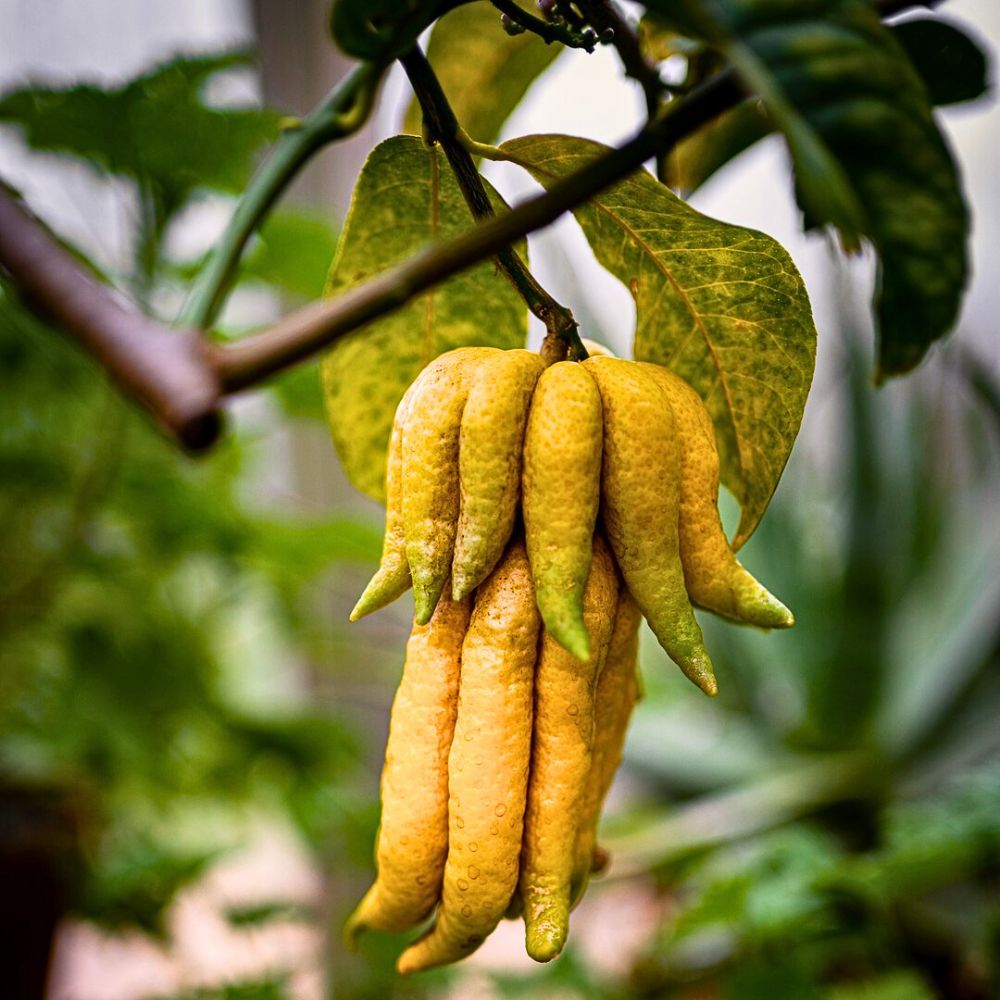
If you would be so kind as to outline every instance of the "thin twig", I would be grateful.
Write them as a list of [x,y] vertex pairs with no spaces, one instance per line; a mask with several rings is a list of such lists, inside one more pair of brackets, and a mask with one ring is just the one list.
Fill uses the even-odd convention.
[[170,434],[192,450],[208,447],[220,433],[220,421],[217,410],[222,386],[197,331],[174,330],[157,323],[97,279],[80,262],[54,240],[50,233],[0,184],[0,262],[31,306],[85,346],[99,361],[124,390],[140,401]]
[[[455,175],[458,184],[473,216],[478,220],[494,218],[495,213],[482,179],[470,154],[459,139],[459,125],[437,77],[423,53],[417,46],[400,59],[421,107],[428,138],[440,144]],[[579,361],[588,354],[579,338],[578,326],[570,311],[551,297],[530,272],[512,245],[498,250],[495,257],[498,266],[522,297],[533,314],[545,324],[547,333],[544,353],[547,359],[560,360],[569,357]]]
[[447,278],[493,256],[634,171],[659,150],[666,149],[746,96],[732,73],[722,73],[675,102],[621,148],[607,151],[545,192],[443,244],[433,246],[334,299],[305,307],[260,333],[228,346],[205,343],[194,329],[171,329],[144,315],[96,278],[0,187],[0,263],[37,310],[96,356],[127,393],[142,402],[170,434],[190,448],[209,446],[221,429],[217,409],[221,395],[248,388],[326,347],[337,338],[407,303],[411,298]]
[[[616,51],[626,76],[636,81],[642,89],[645,102],[647,119],[652,121],[659,113],[663,100],[669,89],[664,83],[656,66],[647,60],[642,50],[638,36],[613,0],[580,0],[579,7],[602,39],[607,38]],[[659,180],[664,181],[666,176],[666,156],[661,153],[656,156],[656,173]]]
[[648,61],[642,51],[638,36],[613,0],[580,0],[579,7],[600,36],[609,38],[609,42],[616,50],[626,75],[637,82],[642,88],[646,104],[648,118],[655,118],[659,111],[661,101],[667,89],[660,77],[657,67]]
[[242,253],[248,241],[291,181],[320,148],[357,130],[368,117],[384,69],[365,63],[358,66],[333,89],[327,97],[300,122],[285,130],[271,154],[249,184],[207,264],[198,276],[187,302],[178,320],[180,325],[206,329],[214,322],[234,281]]
[[507,18],[509,23],[513,24],[524,30],[537,35],[548,44],[557,42],[571,48],[581,48],[588,52],[592,52],[598,41],[596,33],[576,30],[568,24],[539,18],[526,11],[512,0],[491,0],[493,6]]

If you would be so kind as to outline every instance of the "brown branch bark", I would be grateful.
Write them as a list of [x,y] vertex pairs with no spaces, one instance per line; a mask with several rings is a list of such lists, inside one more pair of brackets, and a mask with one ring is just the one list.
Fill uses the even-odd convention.
[[165,430],[190,449],[206,448],[220,433],[218,407],[221,396],[247,388],[319,351],[341,336],[397,308],[444,279],[493,256],[634,171],[657,152],[668,148],[745,96],[734,76],[724,72],[677,101],[621,147],[607,152],[548,191],[523,202],[504,215],[485,220],[449,242],[432,247],[330,301],[314,303],[282,319],[268,329],[232,345],[211,345],[190,329],[171,329],[144,315],[99,281],[52,238],[42,225],[0,189],[0,264],[38,311],[95,355],[121,387],[144,405]]
[[170,329],[150,318],[98,280],[80,262],[58,244],[45,227],[0,184],[0,263],[35,310],[82,344],[102,364],[119,386],[142,403],[169,434],[193,451],[212,445],[222,428],[217,408],[222,387],[199,335],[194,330]]

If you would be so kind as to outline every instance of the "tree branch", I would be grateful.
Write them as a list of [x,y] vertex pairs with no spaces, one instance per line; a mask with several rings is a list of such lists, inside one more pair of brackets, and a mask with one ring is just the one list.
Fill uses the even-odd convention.
[[[667,89],[660,76],[657,68],[647,60],[641,49],[638,37],[613,0],[580,0],[579,5],[582,12],[603,39],[607,36],[617,52],[626,76],[634,80],[641,86],[645,100],[647,119],[652,120],[658,115]],[[663,182],[666,177],[666,155],[661,152],[656,156],[656,176]]]
[[598,41],[596,33],[576,30],[565,22],[543,20],[529,13],[512,0],[491,0],[493,6],[503,14],[505,27],[511,25],[537,35],[548,44],[557,42],[571,48],[581,48],[588,52],[592,52]]
[[[484,184],[470,154],[458,139],[459,125],[436,75],[421,50],[416,46],[400,60],[421,106],[428,137],[441,145],[472,214],[478,221],[493,218],[495,213]],[[531,312],[545,324],[547,333],[542,353],[547,360],[584,359],[588,355],[579,337],[577,324],[570,310],[556,302],[535,279],[512,245],[498,250],[495,256],[496,263],[524,300]]]
[[250,182],[207,264],[197,277],[191,294],[178,320],[181,325],[205,329],[214,322],[235,279],[241,256],[247,242],[288,185],[310,158],[322,147],[357,130],[368,117],[384,68],[365,63],[358,66],[333,89],[322,102],[299,123],[286,129],[271,154]]
[[732,73],[721,73],[667,106],[663,113],[619,149],[611,149],[574,174],[502,215],[483,221],[452,241],[431,247],[332,300],[312,304],[280,320],[270,328],[231,345],[204,343],[192,328],[173,330],[138,312],[103,285],[53,239],[43,226],[0,190],[0,264],[40,312],[98,357],[123,389],[143,403],[166,431],[191,449],[209,446],[221,429],[217,409],[221,395],[248,388],[324,348],[339,337],[405,304],[413,297],[445,279],[491,257],[634,171],[659,150],[668,148],[746,96]]
[[212,445],[222,428],[217,408],[222,387],[198,333],[190,329],[170,329],[151,319],[99,281],[52,237],[45,227],[0,185],[0,263],[13,279],[21,293],[38,312],[84,345],[101,363],[124,390],[140,401],[169,434],[193,451]]
[[216,347],[214,360],[227,393],[246,388],[320,350],[340,336],[405,304],[409,299],[445,279],[492,256],[533,231],[545,227],[576,206],[635,171],[656,152],[667,149],[746,96],[735,75],[727,70],[695,88],[685,97],[670,103],[656,121],[648,124],[620,148],[609,150],[575,173],[559,181],[545,193],[527,200],[506,213],[481,223],[451,241],[427,249],[391,269],[329,301],[314,303],[278,322],[268,330],[230,345]]

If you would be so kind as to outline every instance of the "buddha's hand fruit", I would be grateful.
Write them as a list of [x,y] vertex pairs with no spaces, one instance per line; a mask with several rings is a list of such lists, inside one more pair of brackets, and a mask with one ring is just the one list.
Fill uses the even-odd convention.
[[590,641],[584,621],[583,596],[591,561],[591,542],[598,511],[603,433],[602,401],[596,383],[583,365],[567,361],[549,366],[540,377],[532,399],[524,445],[523,508],[526,544],[539,608],[548,634],[576,657],[584,661],[590,656]]
[[419,383],[419,378],[408,389],[396,409],[387,455],[386,480],[386,514],[382,553],[378,569],[358,600],[349,618],[354,621],[392,602],[411,586],[411,578],[406,553],[402,506],[402,451],[403,431],[408,419],[410,403]]
[[592,357],[583,362],[600,389],[604,415],[604,443],[601,482],[601,500],[605,530],[625,582],[664,650],[693,682],[711,696],[718,691],[713,669],[688,597],[680,557],[678,532],[681,456],[673,413],[656,381],[639,364],[615,358]]
[[573,906],[582,896],[594,866],[597,827],[603,804],[621,760],[628,723],[639,694],[638,653],[639,632],[642,616],[635,602],[626,590],[622,589],[619,596],[605,662],[599,676],[594,698],[595,714],[595,734],[592,758],[575,836],[571,899]]
[[653,377],[665,395],[673,413],[677,435],[681,446],[681,471],[679,505],[679,544],[686,585],[692,603],[729,619],[763,628],[787,628],[794,624],[794,618],[787,608],[751,576],[735,557],[724,534],[717,506],[720,480],[720,465],[711,417],[697,392],[681,379],[663,367],[644,363],[639,366]]
[[595,692],[611,636],[618,591],[617,573],[608,549],[600,538],[595,536],[592,562],[583,597],[583,616],[592,649],[587,660],[577,659],[547,633],[543,634],[534,682],[534,728],[519,887],[523,905],[527,952],[535,961],[549,961],[562,951],[568,932],[576,832],[586,793],[595,736]]
[[544,366],[539,355],[525,350],[498,351],[482,359],[474,368],[474,381],[463,411],[460,430],[459,458],[460,509],[455,542],[452,575],[454,598],[459,599],[471,593],[496,565],[512,532],[521,494],[522,455],[525,427],[533,391]]
[[450,352],[440,357],[420,375],[404,425],[402,443],[402,506],[405,549],[414,588],[414,620],[424,624],[430,619],[450,571],[454,549],[456,525],[460,509],[459,452],[461,417],[474,382],[477,363],[503,352],[488,348],[467,348]]
[[[404,933],[434,914],[431,928],[401,954],[397,968],[405,974],[457,961],[472,953],[504,916],[524,916],[527,952],[541,962],[558,956],[567,938],[570,912],[608,856],[596,844],[599,816],[621,758],[628,721],[640,691],[637,658],[639,624],[644,615],[664,650],[702,690],[714,695],[717,683],[691,605],[761,628],[787,627],[792,615],[736,561],[718,514],[719,462],[710,415],[694,389],[663,368],[595,353],[584,362],[544,363],[530,352],[468,347],[440,356],[419,375],[397,408],[386,465],[386,530],[380,567],[352,612],[352,619],[384,606],[413,584],[415,613],[404,672],[393,708],[382,783],[382,822],[377,847],[378,876],[347,925],[351,942],[366,928]],[[520,506],[525,540],[514,539]]]
[[439,908],[431,930],[402,954],[397,967],[404,974],[456,961],[473,952],[502,918],[517,886],[531,748],[534,670],[540,626],[524,544],[514,541],[491,576],[480,586],[463,646],[456,723],[449,759],[448,851]]
[[377,850],[377,879],[347,924],[347,935],[351,941],[364,929],[398,932],[412,929],[427,917],[439,899],[448,845],[448,758],[456,719],[461,653],[470,616],[471,599],[455,602],[444,596],[428,624],[414,626],[408,642],[402,678],[393,703],[381,783],[382,814]]

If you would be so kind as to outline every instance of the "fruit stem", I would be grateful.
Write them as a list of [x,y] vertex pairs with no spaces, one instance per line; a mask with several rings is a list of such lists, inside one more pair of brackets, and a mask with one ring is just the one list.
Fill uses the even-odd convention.
[[[427,139],[440,145],[454,173],[459,186],[474,218],[480,220],[492,218],[495,212],[482,178],[465,143],[469,139],[461,129],[437,77],[419,46],[415,46],[399,59],[409,79],[422,110]],[[547,363],[567,359],[582,360],[589,356],[579,337],[578,326],[570,310],[556,301],[534,278],[513,246],[497,251],[494,260],[519,293],[532,313],[544,323],[547,332],[541,353]]]

